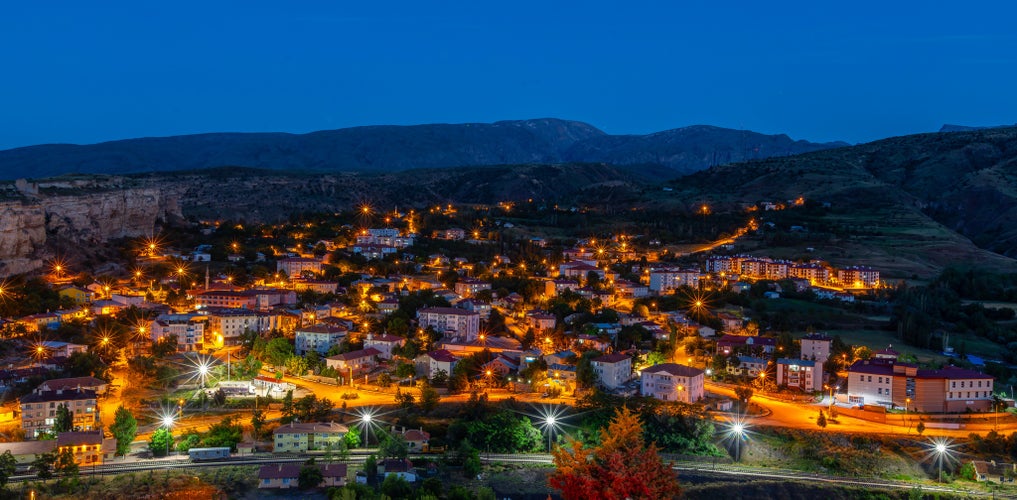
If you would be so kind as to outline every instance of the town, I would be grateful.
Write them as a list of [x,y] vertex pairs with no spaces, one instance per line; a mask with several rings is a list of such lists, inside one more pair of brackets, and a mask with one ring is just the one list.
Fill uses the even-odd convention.
[[[257,487],[275,489],[376,484],[395,492],[435,476],[433,457],[443,457],[477,476],[476,450],[508,454],[548,452],[570,432],[562,425],[577,408],[609,410],[630,398],[650,398],[691,420],[711,422],[743,439],[747,426],[837,430],[857,434],[960,437],[972,432],[1015,428],[1012,394],[1003,394],[992,376],[969,364],[932,366],[889,345],[848,344],[837,334],[778,324],[760,309],[788,301],[836,310],[877,306],[891,285],[863,263],[837,268],[817,258],[796,261],[737,253],[739,238],[763,233],[753,206],[748,223],[724,239],[677,251],[646,235],[614,234],[570,239],[527,236],[508,215],[520,208],[506,202],[495,206],[435,206],[422,213],[368,206],[307,221],[251,227],[222,221],[198,221],[192,230],[123,241],[123,260],[87,268],[57,257],[41,275],[6,281],[0,291],[6,310],[47,309],[2,320],[7,355],[0,379],[8,395],[2,414],[17,439],[0,445],[12,464],[11,476],[45,478],[113,464],[142,468],[156,464],[261,457],[319,457],[310,461],[261,462]],[[449,405],[486,408],[504,426],[522,428],[518,442],[496,442],[455,426],[439,408]],[[671,430],[695,445],[661,447],[666,452],[742,461],[742,447],[719,443],[710,426],[694,432]],[[788,201],[790,212],[805,201]]]

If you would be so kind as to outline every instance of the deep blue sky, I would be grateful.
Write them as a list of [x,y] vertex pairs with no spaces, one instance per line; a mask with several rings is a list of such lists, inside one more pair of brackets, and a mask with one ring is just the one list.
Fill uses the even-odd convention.
[[552,116],[585,121],[611,133],[644,133],[693,124],[708,124],[790,135],[796,139],[866,141],[888,136],[936,130],[943,123],[989,125],[1017,123],[1017,2],[862,2],[815,2],[639,2],[573,2],[415,2],[166,2],[155,8],[148,2],[7,2],[0,9],[0,149],[51,142],[89,143],[123,138],[219,131],[308,131],[361,125],[491,121]]

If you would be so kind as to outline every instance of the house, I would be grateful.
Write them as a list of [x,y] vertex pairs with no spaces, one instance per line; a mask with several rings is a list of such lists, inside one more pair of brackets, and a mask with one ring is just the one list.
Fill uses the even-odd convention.
[[574,291],[581,287],[580,286],[579,282],[575,280],[564,278],[556,278],[545,282],[545,290],[544,294],[548,297],[552,298],[557,296],[566,290],[570,290]]
[[399,303],[398,299],[391,297],[382,300],[376,303],[377,308],[379,313],[384,314],[390,314],[396,311],[399,307]]
[[481,319],[486,321],[490,318],[492,307],[491,303],[479,299],[474,298],[470,299],[467,299],[456,305],[468,311],[479,313]]
[[594,349],[602,352],[607,350],[611,345],[611,341],[601,339],[599,336],[586,334],[579,334],[576,339],[575,344],[589,349]]
[[700,276],[700,272],[696,270],[685,270],[668,268],[666,269],[652,269],[650,272],[648,289],[652,292],[659,294],[663,294],[682,286],[698,287]]
[[422,429],[408,429],[402,428],[400,432],[407,444],[410,453],[414,453],[427,452],[429,449],[430,434]]
[[405,343],[406,339],[395,335],[383,334],[378,334],[368,333],[364,342],[364,347],[377,349],[380,352],[379,357],[386,359],[392,359],[393,355],[393,350],[397,347],[402,347]]
[[281,425],[273,430],[274,453],[304,453],[309,451],[326,449],[329,445],[337,447],[348,432],[348,428],[344,425],[332,422],[324,423],[312,423],[292,423]]
[[81,466],[101,465],[104,461],[112,458],[116,451],[116,438],[105,438],[101,430],[94,431],[64,432],[58,434],[56,440],[57,451],[61,453],[68,449],[72,454],[75,463]]
[[58,328],[60,324],[60,316],[54,313],[39,313],[19,318],[18,323],[24,326],[28,333],[38,332],[44,330],[54,330]]
[[765,371],[768,363],[766,359],[757,357],[747,356],[738,356],[735,358],[738,362],[737,364],[729,363],[726,370],[731,374],[752,377],[757,377],[761,373]]
[[795,388],[805,392],[819,391],[823,389],[823,362],[800,359],[794,359],[778,358],[776,365],[776,380],[779,387],[786,386],[789,388]]
[[555,328],[557,318],[555,315],[541,312],[531,312],[526,315],[529,322],[529,326],[536,332],[541,332],[545,330],[551,330]]
[[322,355],[326,354],[333,346],[339,345],[348,334],[347,330],[343,328],[321,324],[317,324],[312,326],[297,328],[295,331],[295,353],[301,356],[311,351],[315,351]]
[[53,379],[42,382],[37,388],[42,391],[70,390],[85,389],[93,391],[97,394],[105,393],[109,384],[104,380],[89,376],[80,377]]
[[[298,487],[300,470],[305,466],[301,463],[286,463],[282,464],[267,464],[260,467],[258,474],[258,488],[288,489]],[[323,480],[319,487],[337,487],[346,486],[347,480],[348,468],[346,464],[334,463],[315,465],[321,470]]]
[[448,350],[441,349],[432,351],[420,356],[416,359],[417,373],[427,376],[429,379],[434,378],[439,371],[444,371],[446,375],[451,375],[458,359]]
[[992,376],[971,370],[950,366],[939,369],[922,369],[908,363],[898,363],[891,359],[873,359],[867,360],[858,360],[848,368],[848,398],[852,404],[870,404],[894,407],[907,407],[912,411],[935,413],[982,412],[991,410],[994,380]]
[[326,358],[326,363],[328,367],[335,369],[341,373],[360,371],[366,372],[372,368],[377,364],[375,358],[381,355],[381,351],[374,348],[368,348],[332,356]]
[[209,318],[206,327],[206,340],[216,345],[239,345],[246,332],[263,333],[275,329],[283,329],[281,315],[244,308],[231,308],[209,307],[200,311]]
[[722,353],[728,355],[735,351],[742,352],[755,352],[772,353],[776,348],[776,339],[770,337],[748,336],[744,336],[725,334],[717,342],[717,347],[718,353]]
[[517,360],[500,353],[493,359],[482,366],[485,372],[489,370],[494,374],[503,377],[518,371],[519,367],[518,359]]
[[642,370],[641,377],[641,390],[643,395],[650,396],[663,401],[678,401],[688,403],[694,403],[704,398],[704,371],[691,367],[674,363],[662,363]]
[[395,475],[411,483],[415,482],[417,478],[412,462],[408,459],[390,459],[382,461],[378,465],[378,474],[387,477],[391,475]]
[[78,344],[59,341],[43,341],[39,344],[52,356],[59,357],[68,357],[77,352],[84,353],[88,351],[88,345]]
[[421,328],[433,327],[436,331],[455,336],[463,337],[467,342],[476,339],[479,333],[480,317],[479,313],[451,307],[435,307],[431,308],[422,308],[417,311],[417,317],[418,323]]
[[58,292],[61,297],[66,297],[71,300],[75,304],[84,304],[90,302],[95,299],[95,294],[90,290],[75,286],[68,286],[60,289]]
[[599,382],[605,387],[609,389],[616,389],[627,383],[631,376],[632,371],[631,366],[631,357],[624,354],[617,353],[600,356],[591,360],[593,368],[597,375]]
[[975,477],[976,481],[997,481],[1001,483],[1007,481],[1012,481],[1017,474],[1017,464],[1005,463],[993,461],[988,461],[972,460],[971,462],[975,470]]
[[57,410],[60,406],[66,406],[72,414],[73,425],[75,429],[85,431],[93,429],[98,419],[98,410],[95,391],[84,389],[62,390],[63,389],[45,391],[38,389],[21,397],[19,402],[21,411],[22,426],[27,436],[36,437],[43,432],[50,432],[54,423]]

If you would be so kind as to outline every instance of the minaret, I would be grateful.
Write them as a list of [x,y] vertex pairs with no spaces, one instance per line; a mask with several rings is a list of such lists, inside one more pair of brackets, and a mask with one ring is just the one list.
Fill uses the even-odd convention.
[[205,283],[205,290],[208,290],[209,288],[210,281],[209,268],[210,267],[206,266]]

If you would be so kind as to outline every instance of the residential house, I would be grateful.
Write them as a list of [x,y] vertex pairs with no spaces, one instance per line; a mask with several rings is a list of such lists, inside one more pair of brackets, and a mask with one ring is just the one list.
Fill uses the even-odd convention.
[[553,330],[556,325],[556,316],[552,314],[540,312],[532,312],[525,315],[529,321],[529,326],[536,332],[541,332],[545,330]]
[[63,378],[46,380],[38,386],[38,390],[45,391],[52,391],[61,390],[65,391],[81,389],[85,389],[93,391],[97,394],[104,394],[109,384],[104,380],[89,376],[83,377]]
[[200,314],[162,314],[149,324],[149,331],[153,342],[158,342],[165,338],[175,336],[178,350],[186,352],[199,351],[204,347],[204,332],[208,317]]
[[326,358],[326,365],[331,368],[335,369],[341,373],[360,372],[367,372],[377,364],[376,357],[379,357],[381,353],[378,349],[372,348],[368,348],[332,356]]
[[375,348],[380,352],[379,357],[386,359],[393,359],[393,350],[397,347],[402,347],[405,343],[407,339],[395,335],[383,334],[378,334],[368,333],[364,342],[364,348]]
[[116,451],[116,438],[105,438],[101,429],[93,431],[63,432],[58,434],[56,438],[57,451],[61,453],[68,449],[72,454],[75,463],[80,466],[87,466],[102,465],[104,461],[112,458]]
[[39,344],[47,351],[50,356],[59,357],[69,357],[73,354],[78,352],[85,353],[88,351],[88,346],[83,344],[77,344],[59,341],[43,341]]
[[1000,483],[1011,481],[1012,482],[1017,474],[1017,464],[992,461],[971,460],[975,473],[975,479],[980,482],[987,481],[991,482],[996,480]]
[[378,472],[380,476],[387,477],[393,475],[397,476],[411,483],[416,482],[417,478],[412,462],[408,459],[390,459],[382,461],[378,465]]
[[631,377],[632,370],[631,365],[631,357],[628,355],[617,353],[600,356],[591,360],[593,368],[597,375],[600,384],[609,389],[615,389],[619,388],[627,383]]
[[694,403],[704,398],[704,371],[693,367],[672,363],[663,363],[641,370],[641,389],[643,395],[650,396],[663,401],[678,401],[688,403]]
[[61,297],[66,297],[71,300],[75,304],[83,304],[88,303],[95,299],[95,293],[90,290],[75,286],[68,286],[60,289],[58,292]]
[[580,288],[580,282],[575,280],[566,278],[555,278],[557,279],[552,279],[545,282],[545,291],[544,293],[547,297],[552,298],[556,297],[566,290],[570,290],[574,291]]
[[823,389],[823,362],[801,359],[794,359],[778,358],[776,365],[776,377],[778,387],[786,386],[789,388],[795,388],[805,392],[819,391]]
[[519,363],[518,358],[513,358],[503,354],[499,354],[493,359],[482,366],[485,372],[489,370],[492,374],[496,374],[501,377],[517,372],[519,368]]
[[776,348],[776,339],[771,337],[749,336],[732,335],[726,334],[721,337],[717,342],[717,347],[718,353],[728,355],[734,352],[753,352],[772,353]]
[[305,453],[309,451],[326,449],[329,445],[338,446],[348,432],[348,428],[344,425],[335,422],[319,423],[310,422],[308,423],[292,423],[280,425],[273,430],[274,453]]
[[439,371],[444,371],[446,375],[451,375],[458,359],[448,350],[441,349],[432,351],[420,356],[416,359],[417,373],[428,377],[429,379],[434,378]]
[[492,283],[472,278],[462,278],[454,284],[454,289],[455,293],[464,298],[475,296],[478,292],[492,289]]
[[652,269],[650,272],[648,289],[658,294],[663,294],[682,286],[698,287],[701,273],[697,270],[686,270],[667,268],[665,269]]
[[735,358],[738,362],[737,364],[731,363],[727,365],[727,370],[730,374],[752,377],[757,377],[766,370],[768,363],[766,359],[757,357],[747,356],[738,356]]
[[[258,489],[284,489],[295,488],[299,486],[299,476],[304,464],[298,463],[286,463],[282,464],[267,464],[260,467],[258,474]],[[341,487],[347,484],[348,465],[340,463],[316,464],[322,474],[322,482],[319,487]]]
[[37,459],[39,455],[56,452],[57,444],[56,439],[46,439],[42,440],[37,440],[6,442],[0,442],[0,454],[10,451],[15,460],[17,466],[28,466]]
[[334,346],[339,345],[342,341],[348,335],[348,331],[344,328],[336,327],[323,324],[316,324],[316,325],[305,327],[295,329],[295,353],[301,356],[311,351],[315,351],[319,354],[324,355]]

